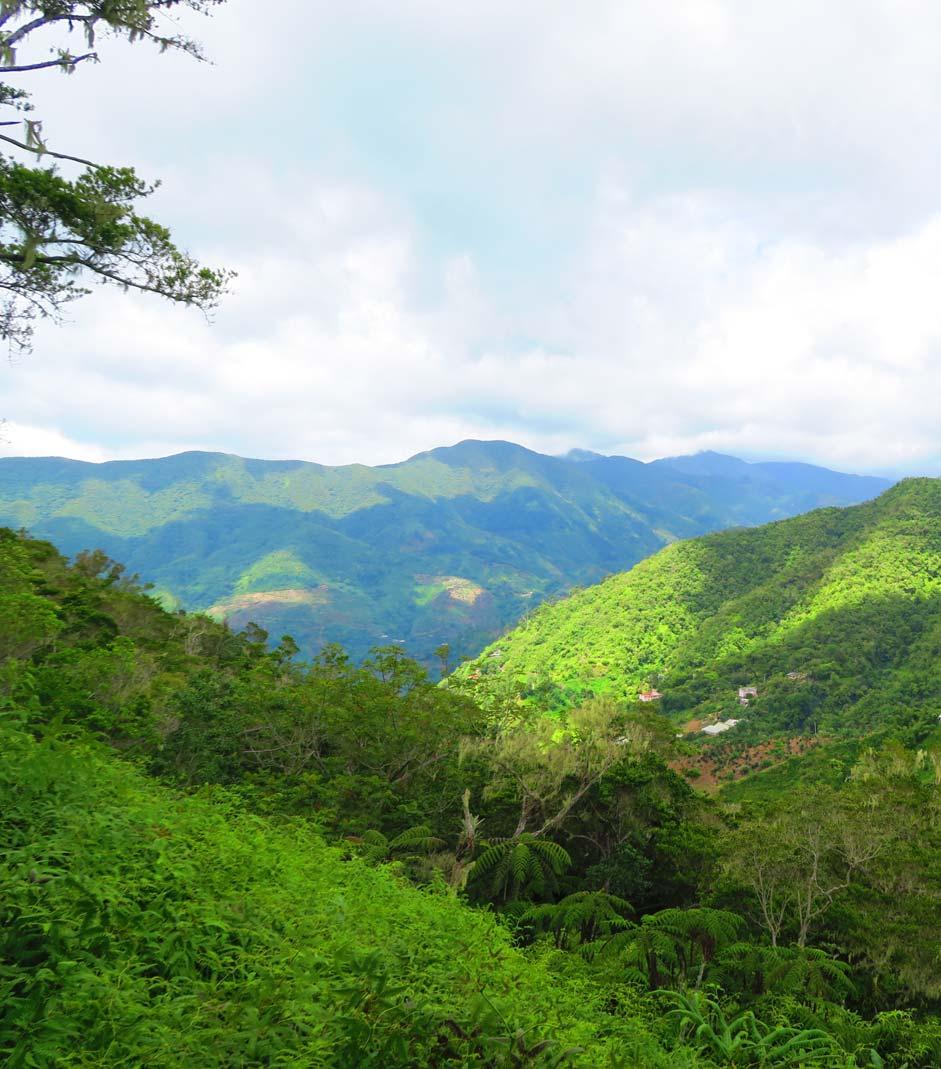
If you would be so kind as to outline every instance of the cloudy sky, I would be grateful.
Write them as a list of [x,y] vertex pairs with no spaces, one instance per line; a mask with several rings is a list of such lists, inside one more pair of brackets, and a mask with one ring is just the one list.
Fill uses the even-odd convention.
[[795,457],[853,470],[941,471],[941,7],[936,0],[793,0],[786,4],[736,0],[523,0],[447,5],[437,0],[276,0],[268,5],[231,0],[213,18],[184,21],[215,62],[210,66],[125,45],[100,47],[103,62],[71,76],[33,75],[31,85],[53,147],[137,168],[164,183],[149,209],[202,259],[238,269],[239,278],[213,321],[158,301],[102,290],[71,309],[69,323],[41,328],[33,353],[0,366],[0,414],[8,419],[0,452],[100,459],[162,455],[194,448],[333,463],[390,461],[466,437],[510,439],[549,453],[579,446],[643,458],[711,448],[749,457]]

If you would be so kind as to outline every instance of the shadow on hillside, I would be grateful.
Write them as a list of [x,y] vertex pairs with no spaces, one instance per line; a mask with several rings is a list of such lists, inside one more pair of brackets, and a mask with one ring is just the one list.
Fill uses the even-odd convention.
[[[33,525],[32,534],[49,540],[70,557],[82,549],[99,548],[159,588],[173,592],[187,608],[204,608],[230,597],[251,568],[268,556],[287,551],[303,565],[304,581],[288,570],[265,573],[264,582],[246,589],[278,589],[314,583],[332,590],[329,607],[259,607],[254,621],[274,632],[293,631],[302,644],[341,641],[357,656],[380,642],[404,639],[425,660],[440,642],[451,642],[464,654],[474,654],[547,594],[561,593],[572,583],[591,583],[610,571],[628,567],[659,546],[659,539],[629,517],[600,526],[585,514],[566,514],[553,499],[536,488],[524,487],[485,503],[469,495],[437,501],[381,486],[388,501],[333,518],[324,513],[235,501],[226,488],[214,507],[193,512],[131,537],[104,531],[82,517],[58,516]],[[417,576],[459,576],[485,587],[493,598],[490,610],[474,612],[433,597],[421,602],[416,595]]]

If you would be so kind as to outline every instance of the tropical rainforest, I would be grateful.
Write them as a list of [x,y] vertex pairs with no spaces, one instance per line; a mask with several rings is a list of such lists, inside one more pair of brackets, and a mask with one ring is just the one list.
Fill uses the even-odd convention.
[[[297,1069],[723,1069],[937,1069],[941,1050],[941,484],[926,479],[889,483],[796,464],[749,464],[713,453],[646,463],[582,452],[551,458],[502,442],[466,442],[382,467],[335,467],[199,453],[94,466],[50,457],[0,460],[0,705],[0,1061],[13,1069],[239,1069],[256,1065]],[[0,0],[0,99],[6,132],[0,135],[0,341],[28,353],[39,321],[60,318],[91,280],[211,311],[233,274],[201,265],[138,208],[157,188],[130,168],[94,162],[50,142],[22,80],[99,63],[97,36],[202,57],[171,16],[210,13],[222,0]]]
[[[938,725],[941,482],[908,479],[872,502],[672,544],[626,573],[541,608],[475,660],[452,672],[446,645],[434,673],[392,642],[357,660],[333,643],[306,657],[293,638],[166,607],[139,578],[98,548],[65,557],[50,543],[7,528],[0,536],[0,1058],[11,1067],[183,1066],[800,1067],[927,1069],[941,1064],[941,744]],[[702,729],[735,720],[721,735]]]
[[759,524],[825,505],[849,505],[877,495],[890,484],[884,479],[844,475],[808,465],[779,463],[751,464],[714,454],[650,463],[577,451],[566,458],[543,456],[507,442],[466,442],[391,465],[328,467],[309,463],[251,460],[217,454],[189,453],[156,460],[94,464],[51,458],[0,458],[0,522],[50,539],[67,554],[95,546],[145,576],[168,606],[210,612],[238,628],[253,621],[275,634],[290,632],[307,656],[336,641],[359,661],[373,645],[401,642],[425,665],[434,663],[434,649],[447,642],[454,658],[475,653],[540,602],[633,565],[671,541],[731,526]]

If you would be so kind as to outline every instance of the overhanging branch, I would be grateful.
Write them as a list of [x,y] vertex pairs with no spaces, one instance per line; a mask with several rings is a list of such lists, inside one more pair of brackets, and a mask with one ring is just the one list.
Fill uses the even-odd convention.
[[19,73],[57,67],[65,69],[72,68],[79,63],[89,59],[99,60],[96,52],[91,52],[78,56],[67,56],[54,60],[22,65],[0,66],[0,73]]
[[16,140],[5,135],[0,134],[0,140],[8,143],[22,150],[30,152],[39,157],[45,156],[49,156],[57,159],[79,163],[94,168],[98,168],[102,165],[97,164],[93,161],[87,159],[60,153],[44,148],[38,148]]
[[58,16],[42,16],[12,31],[2,43],[9,48],[33,32],[45,26],[62,22],[87,24],[95,21],[94,17],[90,15],[67,14]]

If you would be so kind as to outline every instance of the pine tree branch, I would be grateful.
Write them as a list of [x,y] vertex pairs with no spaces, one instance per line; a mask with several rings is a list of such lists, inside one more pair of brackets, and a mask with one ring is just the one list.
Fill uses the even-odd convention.
[[[96,263],[92,260],[73,255],[58,256],[38,254],[33,257],[33,263],[37,265],[83,268],[120,286],[154,294],[173,300],[180,300],[166,290],[155,285],[127,278]],[[0,261],[16,266],[25,266],[27,259],[23,254],[0,253]]]
[[90,59],[98,60],[98,55],[95,51],[79,56],[70,56],[32,64],[5,66],[0,67],[0,73],[18,73],[50,68],[54,67],[69,68],[76,66],[80,62]]
[[0,141],[4,141],[22,150],[30,152],[40,157],[45,156],[49,156],[57,159],[79,163],[94,168],[102,166],[90,160],[66,154],[62,154],[48,149],[37,148],[18,141],[5,135],[0,134]]
[[11,32],[2,42],[6,47],[12,46],[33,32],[44,26],[62,22],[87,24],[96,20],[93,15],[85,15],[70,14],[57,16],[48,15],[39,17]]

